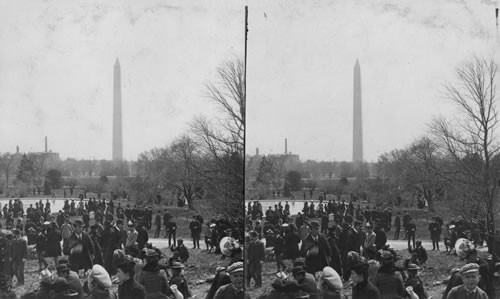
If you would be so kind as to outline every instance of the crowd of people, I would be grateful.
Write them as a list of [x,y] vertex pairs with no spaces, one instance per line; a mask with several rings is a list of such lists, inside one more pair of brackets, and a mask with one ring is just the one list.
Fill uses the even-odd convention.
[[[429,262],[428,254],[421,241],[415,239],[417,225],[407,211],[392,213],[391,209],[353,207],[353,203],[329,201],[325,203],[305,202],[302,211],[292,218],[288,201],[284,206],[280,202],[264,211],[259,200],[247,205],[247,238],[246,245],[248,249],[246,257],[247,270],[246,283],[248,289],[254,280],[254,288],[262,288],[262,267],[265,261],[273,260],[276,265],[277,278],[272,285],[272,291],[261,297],[274,298],[295,298],[298,292],[310,298],[343,298],[343,282],[352,282],[352,298],[428,298],[423,283],[419,277],[419,271],[425,271]],[[464,288],[480,297],[471,298],[495,298],[495,290],[493,286],[500,275],[499,266],[494,259],[486,260],[479,258],[476,247],[482,245],[486,235],[484,223],[459,217],[444,224],[442,218],[437,215],[431,218],[428,229],[433,246],[432,250],[440,250],[439,243],[443,242],[448,254],[456,254],[455,243],[463,237],[472,245],[460,251],[460,255],[467,262],[462,269],[455,268],[442,298],[469,298],[461,296]],[[398,240],[402,228],[404,233],[401,237],[408,241],[409,256],[403,260],[388,244],[388,231],[394,230],[393,240]],[[467,275],[474,276],[469,280],[465,280]],[[440,240],[444,230],[444,241]]]
[[[25,285],[25,263],[28,258],[38,259],[38,270],[40,274],[40,286],[38,290],[29,294],[35,298],[115,298],[167,298],[191,298],[183,268],[190,266],[196,266],[189,262],[190,250],[176,233],[177,225],[174,218],[167,209],[159,210],[153,220],[153,211],[151,207],[114,204],[114,200],[97,200],[93,198],[88,200],[66,200],[62,209],[58,213],[52,214],[49,200],[36,202],[34,206],[30,205],[24,214],[22,199],[15,199],[4,205],[4,229],[0,230],[0,295],[12,286],[20,287]],[[220,248],[220,240],[225,237],[232,237],[232,244],[239,244],[243,239],[243,232],[238,229],[240,224],[218,217],[205,222],[201,215],[194,215],[189,224],[194,249],[200,249],[200,237],[205,226],[205,245],[209,253],[222,253],[230,258],[227,267],[218,269],[219,277],[212,286],[209,299],[216,298],[223,298],[227,292],[237,292],[243,299],[243,274],[242,251],[238,245],[232,246],[228,253],[228,248]],[[168,239],[169,251],[163,252],[151,245],[149,231],[157,238],[162,235]],[[120,284],[117,294],[112,293],[113,285],[112,281]]]

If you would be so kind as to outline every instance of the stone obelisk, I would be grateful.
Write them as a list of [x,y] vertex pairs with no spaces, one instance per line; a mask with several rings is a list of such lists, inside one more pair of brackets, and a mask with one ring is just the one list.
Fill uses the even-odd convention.
[[353,101],[353,161],[355,164],[363,161],[363,148],[362,125],[362,107],[361,84],[361,74],[360,65],[357,59],[354,68],[354,78]]
[[112,160],[123,160],[123,153],[122,148],[123,144],[122,139],[122,119],[121,96],[121,74],[120,65],[117,57],[114,67],[114,80],[113,103],[113,132],[112,155]]

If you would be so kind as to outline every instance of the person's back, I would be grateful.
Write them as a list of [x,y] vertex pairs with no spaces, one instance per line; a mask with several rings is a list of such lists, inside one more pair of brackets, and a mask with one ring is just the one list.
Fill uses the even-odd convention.
[[137,281],[144,286],[146,293],[146,299],[163,299],[167,297],[169,290],[168,279],[166,274],[164,270],[160,269],[155,269],[155,271],[151,271],[146,269],[144,269],[140,274]]
[[380,293],[381,299],[385,299],[402,298],[404,293],[403,280],[399,272],[387,271],[382,271],[384,272],[379,271],[375,278],[375,286],[379,289]]

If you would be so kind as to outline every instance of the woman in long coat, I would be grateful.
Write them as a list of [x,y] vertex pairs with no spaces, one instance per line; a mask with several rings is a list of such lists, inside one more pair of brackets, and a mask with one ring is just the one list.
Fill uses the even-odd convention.
[[61,246],[60,242],[62,241],[62,236],[57,227],[55,223],[52,223],[50,227],[47,230],[46,240],[46,244],[45,257],[53,257],[54,259],[55,264],[57,265],[58,257],[62,255],[61,250]]

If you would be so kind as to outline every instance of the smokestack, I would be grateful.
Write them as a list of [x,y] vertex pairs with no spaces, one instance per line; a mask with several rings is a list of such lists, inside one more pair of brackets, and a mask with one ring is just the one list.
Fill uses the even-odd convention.
[[257,146],[256,151],[256,156],[259,156],[259,149]]
[[498,28],[498,20],[499,12],[499,8],[497,8],[495,9],[496,19],[496,25]]
[[48,151],[47,136],[45,136],[45,153],[49,152]]
[[285,138],[285,155],[288,153],[287,148],[287,138]]

